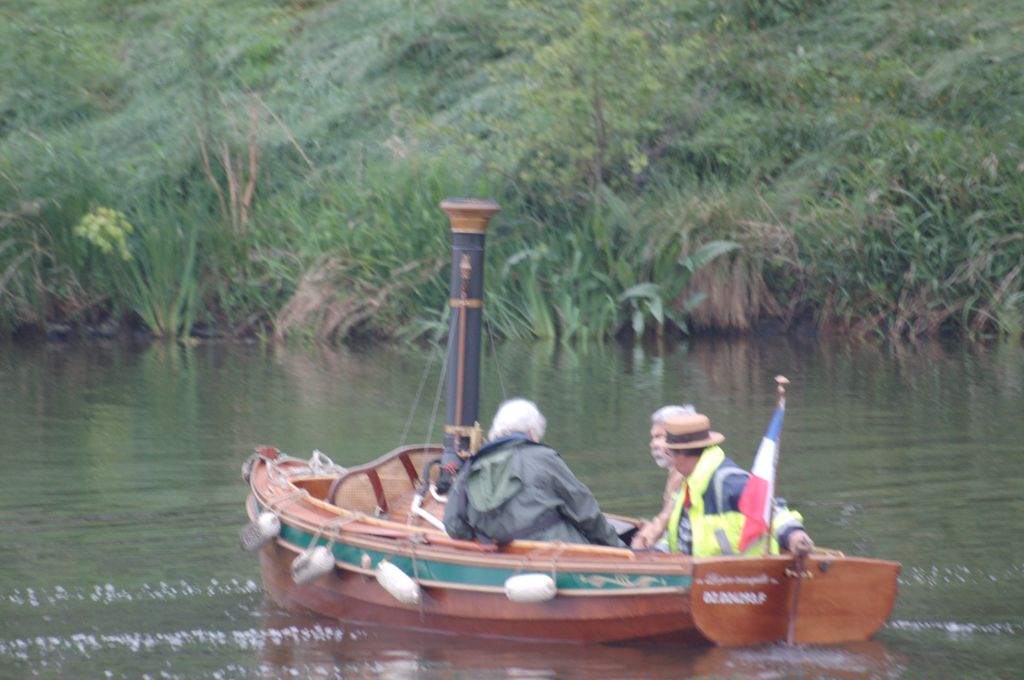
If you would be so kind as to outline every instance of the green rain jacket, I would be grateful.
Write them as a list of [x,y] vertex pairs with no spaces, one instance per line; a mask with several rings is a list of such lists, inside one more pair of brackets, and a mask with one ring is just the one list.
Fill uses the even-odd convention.
[[451,490],[445,510],[444,525],[449,535],[456,538],[503,544],[518,539],[598,544],[619,547],[626,547],[603,514],[590,490],[576,478],[554,449],[533,442],[521,435],[511,435],[489,444],[465,462]]

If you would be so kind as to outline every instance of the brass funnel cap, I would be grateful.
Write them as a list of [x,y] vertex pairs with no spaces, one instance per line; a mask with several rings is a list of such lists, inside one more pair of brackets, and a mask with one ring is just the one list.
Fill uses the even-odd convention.
[[440,207],[448,214],[452,232],[461,233],[485,233],[488,223],[492,216],[501,210],[500,206],[493,200],[468,198],[448,198],[441,202]]

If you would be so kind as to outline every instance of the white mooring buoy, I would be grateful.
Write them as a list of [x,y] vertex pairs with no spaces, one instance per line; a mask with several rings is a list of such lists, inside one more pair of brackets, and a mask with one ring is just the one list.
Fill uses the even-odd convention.
[[317,546],[300,553],[293,561],[291,567],[291,575],[294,582],[299,585],[305,585],[314,581],[319,578],[332,572],[335,565],[333,554],[324,546]]
[[550,575],[539,573],[527,573],[513,576],[507,579],[505,583],[505,592],[508,599],[518,603],[532,603],[549,601],[555,597],[557,589],[554,579]]
[[420,587],[416,582],[397,566],[384,560],[379,562],[375,570],[376,579],[381,586],[398,601],[404,604],[414,606],[420,604],[421,594]]
[[273,512],[263,511],[255,520],[250,522],[240,530],[240,544],[243,549],[250,552],[258,550],[278,536],[281,526],[279,518]]

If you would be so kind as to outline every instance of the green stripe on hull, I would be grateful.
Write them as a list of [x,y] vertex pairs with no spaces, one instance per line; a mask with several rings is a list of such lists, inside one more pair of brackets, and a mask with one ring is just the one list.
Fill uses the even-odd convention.
[[[357,567],[362,567],[362,554],[368,554],[373,568],[385,558],[416,579],[467,586],[484,586],[502,588],[509,577],[522,573],[521,569],[473,566],[428,559],[408,557],[389,552],[370,550],[356,547],[335,541],[332,551],[337,561]],[[581,572],[563,572],[556,569],[554,575],[557,588],[561,590],[590,591],[616,591],[627,592],[634,589],[662,588],[671,589],[682,589],[691,587],[690,575],[648,574],[628,574],[611,571]],[[283,523],[280,538],[306,549],[311,545],[313,534]],[[328,539],[322,536],[317,541],[317,545],[328,545]]]

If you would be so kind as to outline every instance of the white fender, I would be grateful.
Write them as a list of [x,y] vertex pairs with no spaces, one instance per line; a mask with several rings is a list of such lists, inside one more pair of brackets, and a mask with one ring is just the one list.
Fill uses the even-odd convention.
[[324,546],[317,546],[310,550],[304,551],[293,560],[291,567],[291,575],[294,582],[299,585],[305,585],[333,571],[335,563],[332,553]]
[[549,601],[555,597],[557,589],[554,579],[550,575],[539,573],[528,573],[512,576],[505,581],[505,592],[508,599],[514,602],[523,603],[532,603]]
[[240,544],[243,549],[250,552],[258,550],[278,536],[281,528],[280,521],[276,514],[265,510],[258,516],[256,520],[248,523],[240,532]]
[[376,579],[386,591],[401,603],[412,606],[420,604],[421,594],[419,585],[397,566],[384,560],[378,563],[375,572]]

